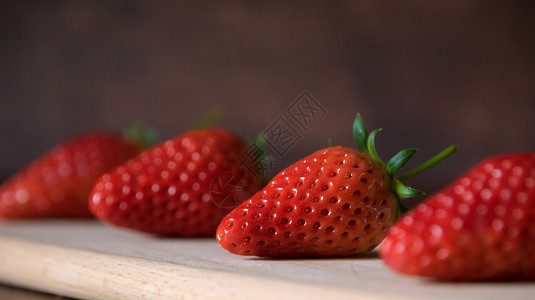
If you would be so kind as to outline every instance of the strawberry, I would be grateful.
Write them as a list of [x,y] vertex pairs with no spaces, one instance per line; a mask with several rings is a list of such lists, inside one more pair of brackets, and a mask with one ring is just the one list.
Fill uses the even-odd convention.
[[[218,227],[216,237],[223,248],[235,254],[265,257],[310,257],[351,256],[371,251],[380,243],[388,230],[396,220],[400,209],[405,209],[400,202],[400,198],[421,195],[420,191],[405,186],[393,176],[415,153],[416,149],[407,149],[398,153],[385,165],[379,158],[375,150],[374,139],[379,130],[373,131],[369,136],[359,114],[354,122],[354,133],[355,141],[360,151],[340,146],[326,148],[312,154],[288,167],[275,176],[266,187],[244,202],[227,215]],[[441,160],[452,152],[453,146],[439,157],[419,168],[420,172]]]
[[486,159],[438,193],[432,196],[403,217],[390,231],[380,249],[380,253],[386,265],[396,271],[406,274],[430,277],[442,280],[470,281],[489,280],[535,280],[535,152],[497,155]]
[[237,158],[246,149],[243,141],[223,129],[212,128],[186,132],[149,149],[115,169],[103,175],[94,186],[90,200],[90,208],[96,217],[110,224],[143,232],[165,236],[187,236],[192,237],[213,236],[220,221],[232,208],[228,199],[235,201],[244,200],[259,189],[260,181],[255,179],[255,175],[240,164]]
[[94,183],[102,174],[127,160],[140,152],[140,147],[109,132],[90,132],[73,137],[63,142],[31,163],[2,184],[0,188],[0,217],[5,218],[72,217],[92,217],[88,207],[89,194]]

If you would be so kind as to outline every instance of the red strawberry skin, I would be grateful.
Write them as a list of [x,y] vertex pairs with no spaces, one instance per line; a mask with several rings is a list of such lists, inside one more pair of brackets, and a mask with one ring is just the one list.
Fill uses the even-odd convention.
[[221,220],[234,206],[228,208],[228,203],[224,203],[225,197],[235,199],[235,192],[241,193],[242,201],[260,189],[260,181],[236,160],[245,148],[244,142],[223,129],[212,128],[201,130],[193,130],[157,145],[102,176],[96,184],[92,192],[90,203],[91,210],[95,216],[104,221],[118,226],[157,235],[193,237],[214,236],[217,226]]
[[15,218],[75,217],[91,217],[88,205],[89,194],[94,183],[103,173],[117,166],[140,152],[139,147],[132,144],[109,132],[91,132],[73,137],[63,142],[31,163],[2,184],[0,188],[0,217],[8,219]]
[[265,188],[241,204],[225,217],[218,228],[216,237],[223,248],[235,254],[265,257],[298,257],[351,256],[370,251],[379,244],[396,219],[397,207],[396,198],[390,189],[387,176],[383,167],[378,166],[368,154],[340,146],[336,146],[318,151],[288,167],[273,178]]
[[387,266],[400,273],[430,277],[442,280],[474,281],[479,280],[535,280],[535,152],[500,155],[488,158],[440,192],[436,194],[407,214],[391,229],[380,249],[380,254]]

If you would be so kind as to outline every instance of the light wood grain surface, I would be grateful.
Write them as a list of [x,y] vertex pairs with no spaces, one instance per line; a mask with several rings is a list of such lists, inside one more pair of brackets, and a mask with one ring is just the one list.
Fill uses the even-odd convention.
[[222,249],[214,239],[173,239],[159,238],[113,228],[95,221],[21,221],[0,223],[0,282],[51,293],[85,299],[301,299],[532,299],[535,294],[535,283],[444,283],[403,276],[390,272],[375,254],[347,259],[272,260],[235,256]]

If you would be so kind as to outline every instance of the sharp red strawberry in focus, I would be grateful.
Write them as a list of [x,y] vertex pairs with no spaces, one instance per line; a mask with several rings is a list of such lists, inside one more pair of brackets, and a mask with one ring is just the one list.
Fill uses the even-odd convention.
[[192,130],[149,149],[115,169],[107,173],[100,178],[93,189],[90,202],[90,207],[95,216],[108,223],[118,226],[164,236],[214,236],[217,226],[223,217],[239,202],[249,197],[259,189],[261,182],[258,177],[240,163],[238,157],[245,148],[244,142],[225,130],[217,128]]
[[344,256],[371,251],[379,243],[395,220],[398,207],[395,196],[390,190],[389,181],[385,170],[377,165],[371,156],[352,149],[339,146],[319,151],[290,166],[273,178],[266,188],[245,202],[227,216],[219,228],[218,237],[224,248],[235,254],[280,257],[317,256]]
[[[219,226],[216,237],[223,248],[234,254],[267,257],[314,257],[351,256],[371,251],[380,243],[397,218],[399,211],[404,209],[399,200],[402,198],[420,195],[421,192],[405,186],[393,175],[415,154],[416,149],[406,149],[401,151],[384,165],[375,151],[374,139],[379,130],[374,131],[368,135],[361,118],[357,116],[354,125],[355,142],[361,151],[339,146],[326,148],[318,151],[288,167],[274,177],[266,187],[244,202],[225,217]],[[425,168],[429,167],[452,153],[453,148],[430,163]]]
[[63,142],[31,163],[2,184],[0,188],[0,218],[32,218],[55,217],[91,217],[88,205],[89,194],[94,183],[102,174],[127,160],[140,152],[140,148],[116,135],[108,132],[94,132],[77,136]]
[[391,229],[380,249],[380,253],[386,265],[401,273],[429,277],[441,280],[535,280],[535,152],[500,155],[488,158],[440,192],[436,194],[407,214]]

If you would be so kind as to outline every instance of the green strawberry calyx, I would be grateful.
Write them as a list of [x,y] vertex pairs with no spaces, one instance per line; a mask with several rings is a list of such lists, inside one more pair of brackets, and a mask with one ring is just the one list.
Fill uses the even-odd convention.
[[[153,128],[149,128],[142,121],[137,121],[130,126],[124,133],[123,135],[126,140],[136,145],[144,150],[154,146],[158,141],[158,132]],[[221,105],[216,105],[197,119],[194,123],[189,126],[188,130],[198,130],[205,129],[216,126],[219,123],[226,117],[226,108]]]
[[147,149],[151,147],[158,142],[158,133],[154,128],[150,128],[140,121],[137,121],[130,126],[123,134],[124,139],[138,146],[141,150]]
[[376,129],[369,133],[366,128],[360,114],[357,114],[353,126],[353,135],[355,143],[359,150],[371,156],[378,165],[385,168],[390,180],[392,191],[396,196],[400,213],[406,213],[409,209],[401,203],[401,199],[425,195],[425,193],[419,190],[404,185],[402,181],[413,177],[423,172],[437,164],[451,155],[457,150],[457,145],[451,145],[430,159],[411,170],[399,176],[395,176],[407,163],[418,150],[414,148],[409,148],[400,151],[385,163],[381,159],[377,153],[375,145],[375,136],[383,129]]

